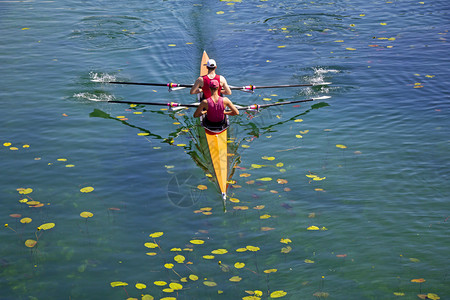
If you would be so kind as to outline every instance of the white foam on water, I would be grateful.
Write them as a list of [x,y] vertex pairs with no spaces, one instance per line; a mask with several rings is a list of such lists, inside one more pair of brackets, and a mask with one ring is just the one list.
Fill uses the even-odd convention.
[[101,102],[106,102],[115,100],[115,98],[113,95],[107,94],[95,94],[87,92],[81,92],[83,93],[78,93],[73,95],[74,98],[87,100]]
[[109,74],[105,73],[100,73],[90,72],[89,75],[91,79],[91,81],[96,82],[105,82],[116,81],[116,76],[114,75]]

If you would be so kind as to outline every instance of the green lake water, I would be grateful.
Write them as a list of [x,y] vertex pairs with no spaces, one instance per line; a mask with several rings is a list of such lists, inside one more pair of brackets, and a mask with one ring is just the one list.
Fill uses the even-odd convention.
[[[449,238],[449,135],[449,4],[445,1],[262,1],[250,0],[218,1],[30,1],[0,1],[0,64],[3,72],[0,82],[0,219],[5,225],[0,232],[0,299],[151,299],[213,299],[273,299],[450,299]],[[253,94],[236,91],[229,98],[238,105],[262,104],[330,96],[325,100],[275,107],[232,117],[229,133],[229,164],[233,167],[225,210],[215,182],[210,178],[211,162],[201,146],[204,138],[191,110],[172,112],[157,107],[116,104],[91,100],[113,100],[192,103],[196,99],[186,90],[168,92],[166,88],[103,84],[92,80],[193,83],[197,77],[203,49],[218,62],[218,71],[233,86],[333,82],[328,86],[282,89],[260,89]],[[93,213],[91,218],[80,217],[81,212]],[[164,233],[158,237],[149,237],[156,232]]]

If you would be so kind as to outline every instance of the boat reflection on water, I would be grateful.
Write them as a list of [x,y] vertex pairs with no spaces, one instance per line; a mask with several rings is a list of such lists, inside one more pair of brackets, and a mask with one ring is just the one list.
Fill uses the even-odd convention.
[[[171,111],[167,109],[149,109],[143,105],[130,105],[129,110],[142,113],[148,113],[163,114],[170,117],[181,125],[165,137],[154,133],[147,129],[130,123],[126,118],[120,119],[109,114],[99,109],[95,109],[90,113],[90,117],[95,117],[113,120],[129,127],[137,129],[147,137],[171,145],[181,147],[174,141],[179,137],[183,136],[189,142],[181,146],[192,159],[198,167],[202,169],[209,181],[213,182],[217,190],[218,195],[220,195],[220,189],[214,172],[215,172],[208,146],[207,140],[204,128],[200,125],[200,120],[191,116],[191,111],[186,109],[175,111]],[[248,142],[265,134],[270,132],[274,132],[276,127],[292,121],[310,112],[311,110],[329,106],[327,102],[320,102],[313,105],[307,110],[281,121],[277,118],[266,114],[264,118],[258,118],[258,112],[253,112],[247,113],[240,116],[230,118],[230,126],[228,130],[227,146],[228,150],[227,161],[228,173],[227,183],[232,192],[235,181],[233,181],[233,176],[241,161],[241,156],[239,152],[242,142]],[[184,207],[192,206],[198,197],[186,196],[190,193],[199,193],[203,185],[190,174],[177,177],[175,173],[173,188],[168,190],[168,195],[170,199],[175,205]],[[226,202],[224,199],[223,204],[223,208],[226,212]],[[188,193],[185,188],[191,188]]]

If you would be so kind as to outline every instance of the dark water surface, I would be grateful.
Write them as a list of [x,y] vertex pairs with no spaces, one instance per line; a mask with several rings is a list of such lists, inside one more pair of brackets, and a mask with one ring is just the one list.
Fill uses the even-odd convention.
[[[420,299],[449,299],[449,149],[449,6],[447,1],[223,1],[0,1],[0,62],[3,72],[0,91],[1,221],[8,226],[0,231],[0,299],[151,299],[148,294],[157,299],[270,299],[281,295],[286,299]],[[217,188],[208,176],[211,165],[200,146],[203,141],[191,110],[171,112],[152,107],[103,103],[90,100],[116,100],[190,103],[195,100],[186,90],[167,92],[166,88],[110,85],[90,81],[94,79],[127,81],[192,83],[197,76],[203,49],[219,63],[218,71],[234,86],[333,82],[330,86],[258,90],[253,94],[234,91],[231,100],[239,105],[262,104],[327,96],[331,98],[313,103],[275,107],[233,118],[229,135],[229,161],[235,164],[225,214]],[[26,240],[38,241],[33,248],[26,247]],[[115,281],[129,284],[123,287],[110,287]],[[90,211],[94,216],[86,219],[79,214]],[[81,189],[91,186],[94,190],[83,194]],[[54,228],[36,227],[53,222]],[[148,236],[161,231],[162,237]]]

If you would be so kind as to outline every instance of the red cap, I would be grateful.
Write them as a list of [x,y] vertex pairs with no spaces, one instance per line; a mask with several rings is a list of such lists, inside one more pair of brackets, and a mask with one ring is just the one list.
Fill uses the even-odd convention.
[[218,89],[220,85],[218,81],[216,80],[211,80],[210,83],[210,88],[213,88]]

